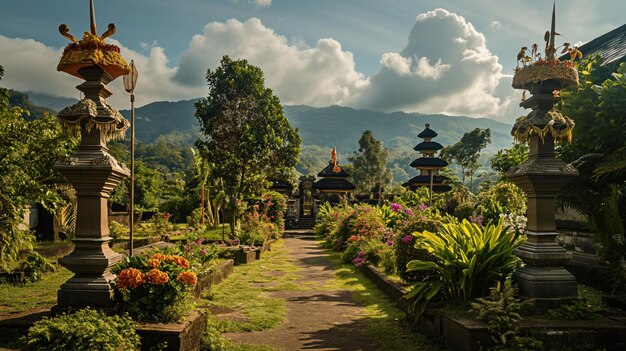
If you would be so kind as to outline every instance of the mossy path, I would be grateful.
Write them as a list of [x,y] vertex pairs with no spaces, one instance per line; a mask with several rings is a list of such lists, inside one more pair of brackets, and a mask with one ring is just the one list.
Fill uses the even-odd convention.
[[344,265],[332,254],[322,249],[318,241],[302,238],[288,238],[274,246],[261,260],[249,265],[237,267],[234,275],[215,289],[207,302],[213,314],[212,320],[228,339],[239,345],[246,344],[245,349],[251,350],[437,350],[436,346],[427,341],[422,335],[411,331],[404,321],[404,315],[371,283],[351,265]]

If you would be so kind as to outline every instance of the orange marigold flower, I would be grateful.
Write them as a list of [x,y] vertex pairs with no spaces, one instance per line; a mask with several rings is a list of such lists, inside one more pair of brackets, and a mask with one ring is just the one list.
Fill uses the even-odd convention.
[[169,277],[168,274],[158,269],[154,268],[149,271],[149,272],[145,274],[145,280],[149,282],[150,283],[157,285],[161,285],[165,284],[169,281]]
[[123,270],[117,275],[117,279],[116,286],[120,289],[136,288],[141,285],[144,281],[142,272],[137,269],[133,268],[128,268]]
[[168,263],[173,263],[184,268],[190,268],[190,264],[189,261],[184,258],[180,256],[168,255],[169,256],[165,256],[165,261]]
[[183,271],[178,274],[177,279],[178,281],[182,281],[186,284],[191,286],[195,286],[197,283],[197,274],[189,270],[185,270],[187,271]]
[[166,256],[160,253],[155,253],[152,257],[152,259],[161,260],[165,259]]
[[161,264],[161,260],[154,258],[152,258],[147,261],[148,266],[152,268],[156,268]]

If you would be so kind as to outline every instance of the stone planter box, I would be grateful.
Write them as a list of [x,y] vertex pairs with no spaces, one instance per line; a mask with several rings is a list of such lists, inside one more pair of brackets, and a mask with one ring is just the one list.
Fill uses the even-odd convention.
[[174,323],[138,324],[136,330],[137,334],[141,337],[141,351],[147,351],[167,341],[166,351],[195,351],[200,350],[201,340],[207,326],[207,311],[194,310],[180,323]]
[[252,262],[256,260],[256,250],[252,250],[248,248],[239,248],[239,249],[235,251],[234,258],[234,264],[237,265],[246,264]]
[[[365,265],[362,270],[365,276],[372,281],[395,302],[407,315],[407,319],[416,326],[419,331],[435,339],[447,349],[466,351],[476,351],[485,349],[494,345],[485,322],[476,320],[468,314],[458,313],[451,313],[444,310],[442,303],[430,304],[418,320],[408,312],[411,301],[404,299],[405,287],[390,280],[377,268],[370,265]],[[547,320],[536,318],[527,318],[522,321],[522,328],[521,335],[531,336],[541,340],[546,350],[587,350],[604,349],[608,351],[626,350],[626,315],[615,315],[593,320]]]
[[214,271],[208,272],[199,276],[198,281],[193,293],[195,298],[200,298],[203,291],[213,285],[218,284],[227,278],[233,272],[234,262],[231,258],[219,264]]

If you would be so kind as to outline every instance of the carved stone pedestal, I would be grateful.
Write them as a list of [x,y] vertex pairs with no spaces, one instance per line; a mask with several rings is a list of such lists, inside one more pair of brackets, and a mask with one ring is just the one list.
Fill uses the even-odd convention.
[[111,283],[114,277],[109,271],[110,267],[121,259],[121,255],[116,253],[109,248],[108,242],[112,239],[109,235],[107,199],[114,188],[125,178],[129,176],[129,171],[109,154],[106,145],[107,141],[124,130],[125,121],[118,112],[107,105],[105,99],[111,94],[105,86],[112,78],[98,66],[80,69],[88,81],[76,87],[85,94],[85,98],[76,104],[59,112],[59,120],[66,129],[80,130],[81,142],[76,154],[57,163],[55,167],[75,188],[78,200],[76,233],[74,238],[75,248],[71,254],[60,259],[59,263],[74,273],[73,277],[63,284],[58,292],[58,304],[55,311],[81,308],[87,306],[99,308],[109,308],[113,306],[113,291]]
[[[520,295],[534,300],[537,312],[552,308],[577,297],[577,287],[575,277],[561,266],[571,258],[571,254],[556,243],[557,234],[555,223],[555,198],[557,193],[567,182],[578,174],[575,168],[555,158],[554,139],[548,131],[542,138],[536,134],[532,135],[528,141],[530,149],[528,160],[510,171],[507,176],[513,182],[525,191],[528,197],[528,219],[526,233],[527,241],[515,251],[526,266],[516,271],[514,278],[519,288]],[[533,97],[520,104],[524,107],[530,107],[533,111],[527,116],[540,129],[544,129],[548,122],[541,124],[546,114],[551,110],[555,100],[552,91],[556,89],[555,82],[547,81],[532,88]]]

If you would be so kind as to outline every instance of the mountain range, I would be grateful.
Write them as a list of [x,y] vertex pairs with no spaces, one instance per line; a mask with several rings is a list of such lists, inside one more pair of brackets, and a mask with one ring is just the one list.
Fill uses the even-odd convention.
[[[445,146],[453,144],[459,141],[463,134],[477,128],[491,128],[491,142],[484,151],[482,158],[484,162],[498,150],[510,147],[513,140],[510,135],[511,125],[486,118],[398,112],[388,113],[363,110],[340,106],[314,107],[303,105],[290,106],[284,105],[285,115],[293,126],[298,129],[302,138],[302,150],[301,163],[297,169],[302,173],[317,173],[316,169],[324,166],[330,157],[330,152],[333,146],[337,146],[340,161],[346,163],[346,158],[358,148],[358,141],[364,130],[371,130],[376,138],[382,141],[389,150],[389,165],[394,172],[394,178],[405,179],[413,171],[408,165],[412,159],[419,157],[418,153],[411,149],[422,140],[417,138],[417,134],[424,129],[426,123],[440,135],[434,140]],[[194,103],[200,99],[169,102],[154,102],[135,109],[136,127],[135,132],[138,140],[145,143],[152,143],[160,139],[182,146],[191,146],[199,135],[199,123],[194,115],[195,111]],[[45,95],[28,93],[30,98],[35,104],[44,106],[57,110],[76,101],[72,99],[50,97]],[[120,110],[126,118],[130,118],[130,110]]]

